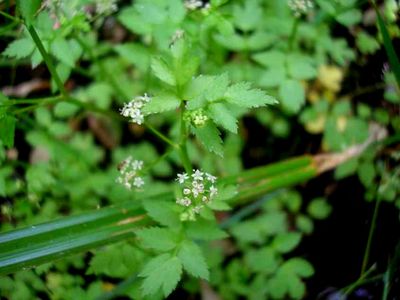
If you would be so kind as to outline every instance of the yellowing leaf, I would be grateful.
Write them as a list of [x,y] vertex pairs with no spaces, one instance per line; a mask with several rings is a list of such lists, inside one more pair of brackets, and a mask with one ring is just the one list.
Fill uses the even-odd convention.
[[323,65],[319,67],[318,74],[318,78],[320,82],[325,88],[334,92],[338,92],[341,88],[341,84],[343,79],[343,70],[335,66],[331,65],[331,66],[327,65]]

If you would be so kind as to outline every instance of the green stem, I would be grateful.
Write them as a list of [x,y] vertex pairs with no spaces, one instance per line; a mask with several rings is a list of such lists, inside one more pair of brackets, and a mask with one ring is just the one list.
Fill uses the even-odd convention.
[[360,277],[362,277],[364,274],[366,270],[368,263],[372,244],[373,236],[375,231],[378,214],[378,212],[381,200],[381,196],[380,198],[379,195],[376,201],[374,210],[371,224],[368,237],[366,248],[364,255],[361,269],[361,273]]
[[22,20],[18,18],[6,13],[2,11],[0,11],[0,15],[1,15],[6,18],[15,22],[22,23]]
[[46,51],[36,31],[33,26],[27,26],[27,28],[32,38],[43,58],[58,88],[63,96],[63,97],[68,98],[68,94],[56,70],[50,57]]
[[180,120],[181,124],[180,131],[180,140],[179,151],[183,166],[186,172],[186,173],[191,174],[192,172],[192,165],[190,161],[187,149],[186,141],[187,139],[187,130],[185,121],[183,116],[184,116],[185,105],[183,101],[180,107],[181,109]]
[[144,124],[150,131],[153,134],[172,147],[176,149],[177,149],[180,147],[170,139],[155,128],[151,125],[149,123],[145,122]]
[[296,18],[293,23],[292,29],[289,37],[288,44],[288,52],[291,52],[293,48],[294,41],[297,34],[299,24],[300,20],[299,18]]

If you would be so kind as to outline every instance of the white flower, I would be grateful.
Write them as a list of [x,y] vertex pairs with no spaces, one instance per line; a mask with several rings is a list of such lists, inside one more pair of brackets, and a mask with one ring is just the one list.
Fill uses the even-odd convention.
[[214,195],[215,196],[218,192],[218,189],[214,186],[212,185],[209,190],[210,194],[211,199]]
[[131,100],[129,103],[125,103],[122,109],[121,110],[121,114],[125,117],[129,117],[131,118],[130,122],[136,123],[140,125],[144,122],[144,116],[142,113],[141,109],[143,108],[144,104],[149,102],[151,99],[145,92],[144,96],[138,96]]
[[187,206],[186,207],[190,206],[192,202],[191,201],[189,198],[185,197],[186,198],[177,199],[176,203],[183,206]]
[[134,186],[138,188],[139,188],[144,185],[144,180],[140,177],[135,177],[133,183]]
[[133,166],[131,167],[135,170],[141,170],[143,167],[143,161],[138,160],[134,160],[131,165]]
[[197,169],[198,170],[192,170],[195,172],[190,176],[192,176],[194,180],[199,181],[203,181],[203,177],[204,173]]
[[208,198],[205,196],[203,196],[202,199],[203,202],[208,202]]
[[187,188],[186,187],[183,191],[183,194],[186,195],[190,194],[191,192],[191,190]]
[[217,178],[217,177],[214,176],[208,173],[205,173],[207,180],[211,182],[211,183],[215,183],[215,182]]
[[120,173],[119,177],[116,180],[117,183],[124,185],[127,189],[131,189],[132,187],[133,186],[139,188],[143,186],[144,184],[144,180],[140,177],[138,173],[143,167],[143,161],[139,160],[133,160],[131,156],[127,158],[123,162],[119,164],[118,169]]
[[181,184],[183,184],[187,179],[188,181],[189,177],[187,173],[183,173],[181,174],[177,174],[177,178],[176,180]]
[[198,0],[186,0],[184,3],[185,8],[187,8],[189,10],[195,10],[202,7],[203,5],[202,1]]
[[312,0],[289,0],[288,3],[288,5],[293,12],[296,17],[300,17],[302,15],[307,13],[308,11],[308,10],[312,9],[314,5]]
[[194,207],[193,206],[192,210],[194,213],[199,214],[201,210],[204,206],[202,205],[198,205]]

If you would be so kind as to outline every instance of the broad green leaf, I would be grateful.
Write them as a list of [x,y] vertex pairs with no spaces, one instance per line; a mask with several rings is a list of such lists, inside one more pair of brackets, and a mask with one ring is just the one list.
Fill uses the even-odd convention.
[[287,110],[292,113],[297,113],[305,103],[305,91],[301,83],[295,80],[287,79],[280,85],[279,90],[279,94],[281,103],[283,107]]
[[314,225],[312,221],[309,217],[302,215],[298,215],[296,218],[296,226],[298,229],[306,234],[310,234],[312,233],[314,229]]
[[376,52],[380,47],[380,45],[376,39],[364,31],[361,31],[357,36],[356,42],[358,47],[362,53],[367,54],[372,54]]
[[28,0],[30,1],[22,0],[17,0],[17,7],[28,26],[30,25],[33,20],[36,13],[40,7],[41,3],[41,0]]
[[150,51],[144,46],[140,44],[132,43],[126,43],[122,44],[116,45],[114,49],[118,53],[120,57],[126,60],[136,66],[140,71],[145,72],[147,71],[150,64]]
[[336,179],[341,179],[354,174],[357,170],[358,165],[359,163],[357,158],[353,158],[339,165],[335,170],[335,171],[334,175]]
[[289,275],[287,278],[288,288],[288,292],[290,296],[294,299],[302,299],[304,296],[306,291],[305,286],[305,284],[301,281],[299,277],[293,275]]
[[350,9],[352,10],[347,10],[344,12],[336,16],[336,20],[340,23],[346,26],[352,26],[358,23],[362,20],[362,14],[360,10],[356,9]]
[[313,64],[313,60],[309,57],[302,55],[297,54],[293,54],[289,56],[288,55],[287,60],[288,74],[293,78],[299,80],[307,80],[315,78],[317,75],[317,71]]
[[235,25],[240,29],[244,31],[254,30],[258,25],[259,22],[262,17],[262,8],[257,0],[246,0],[243,6],[237,5],[234,6],[233,14],[234,20]]
[[375,167],[374,166],[372,162],[363,162],[365,163],[361,163],[358,167],[357,173],[360,180],[365,187],[370,187],[373,182],[376,175]]
[[276,66],[278,67],[271,68],[263,72],[259,78],[258,84],[263,87],[269,88],[272,87],[276,87],[280,85],[280,83],[284,81],[286,77],[286,70],[284,66]]
[[219,125],[223,127],[223,128],[236,134],[237,133],[237,129],[238,127],[236,118],[233,116],[231,111],[224,104],[220,103],[214,103],[209,106],[209,112],[212,119]]
[[16,118],[10,115],[2,114],[0,114],[0,140],[3,144],[5,146],[10,148],[13,147],[14,143],[14,136],[15,132]]
[[182,269],[182,265],[178,257],[172,256],[169,254],[162,254],[150,260],[144,267],[142,271],[139,275],[141,277],[145,277],[142,286],[143,296],[150,295],[157,293],[161,288],[164,295],[166,297],[171,293],[178,283],[181,277]]
[[57,37],[51,44],[51,54],[52,54],[58,59],[66,65],[73,68],[75,64],[75,59],[71,48],[69,43],[62,37]]
[[25,38],[21,39],[15,40],[9,44],[2,54],[9,57],[14,57],[18,59],[19,59],[30,56],[31,55],[35,48],[35,46],[32,40],[28,38]]
[[255,250],[250,250],[245,253],[245,261],[247,266],[254,272],[265,274],[273,274],[277,269],[279,265],[279,261],[276,252],[271,248],[267,247],[263,247],[263,248]]
[[106,247],[95,252],[94,256],[90,262],[90,267],[87,272],[89,274],[104,274],[111,277],[122,278],[128,276],[134,272],[138,267],[140,263],[140,257],[138,257],[138,250],[134,247],[126,243],[117,243],[117,244]]
[[286,233],[278,234],[274,239],[272,244],[273,248],[279,252],[284,253],[290,252],[291,251],[295,248],[297,247],[300,242],[302,237],[301,233],[293,232],[290,232]]
[[289,273],[293,273],[300,277],[305,278],[311,277],[314,273],[314,269],[312,265],[306,260],[301,258],[292,258],[284,262],[282,266],[281,265],[282,272]]
[[222,140],[220,136],[220,133],[216,126],[209,121],[208,120],[207,124],[202,127],[192,129],[194,133],[200,142],[206,147],[208,151],[213,152],[218,155],[222,157],[223,155],[223,149]]
[[164,60],[160,57],[156,57],[151,60],[151,68],[155,76],[161,80],[162,81],[172,86],[176,86],[176,80],[175,76],[173,72]]
[[177,244],[177,238],[176,234],[169,229],[165,228],[152,227],[148,228],[142,229],[136,232],[136,234],[139,240],[144,247],[154,249],[160,251],[166,251],[171,250],[175,248]]
[[192,275],[192,276],[201,278],[207,280],[209,279],[209,274],[208,267],[206,263],[202,252],[198,245],[191,241],[184,241],[180,247],[178,252],[178,256],[182,264],[184,269]]
[[143,203],[144,208],[149,216],[149,217],[163,225],[166,226],[177,228],[182,224],[180,220],[179,215],[173,208],[177,205],[172,201],[167,201],[157,200],[153,199],[152,201],[148,201],[144,198]]
[[278,102],[274,98],[268,95],[263,91],[259,89],[255,89],[251,87],[250,83],[245,82],[241,82],[230,86],[227,90],[225,94],[225,98],[228,103],[234,104],[243,107],[250,108],[263,106],[269,104],[275,104]]
[[187,224],[186,231],[189,237],[193,239],[204,240],[211,240],[222,239],[227,237],[227,235],[223,230],[219,229],[218,224],[212,221],[204,220],[200,219],[195,222],[191,222]]
[[172,110],[178,108],[181,102],[179,98],[172,94],[166,94],[162,95],[158,95],[153,97],[151,97],[151,101],[146,104],[145,105],[141,111],[145,114],[150,114],[159,113]]
[[328,217],[332,210],[332,208],[327,202],[324,198],[318,198],[316,199],[315,199],[308,205],[307,210],[308,212],[313,218],[318,219],[324,219]]
[[253,59],[260,64],[264,66],[268,67],[272,70],[276,67],[284,67],[286,58],[285,54],[283,52],[275,51],[268,51],[264,52],[258,53],[252,56]]

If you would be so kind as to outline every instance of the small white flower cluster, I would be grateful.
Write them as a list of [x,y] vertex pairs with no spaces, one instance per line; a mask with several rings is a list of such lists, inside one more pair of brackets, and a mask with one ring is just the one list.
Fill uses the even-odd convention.
[[99,14],[110,14],[118,10],[117,1],[118,0],[97,0],[96,3],[96,13]]
[[183,188],[181,198],[177,198],[176,203],[187,208],[181,215],[181,219],[184,221],[189,220],[196,220],[196,214],[199,214],[203,208],[205,204],[210,203],[215,196],[219,192],[215,185],[217,178],[209,173],[205,173],[197,169],[198,170],[193,170],[193,172],[190,176],[186,173],[178,174],[176,179]]
[[210,8],[210,4],[209,3],[203,4],[203,1],[199,0],[185,0],[184,5],[186,9],[191,10],[203,9],[206,10]]
[[131,122],[136,123],[140,125],[144,122],[144,115],[143,115],[141,110],[145,104],[151,101],[151,99],[145,92],[144,96],[138,96],[131,100],[129,103],[125,103],[123,108],[121,110],[121,114],[125,117],[129,117],[131,118]]
[[139,160],[133,160],[131,156],[130,156],[122,162],[118,167],[120,174],[116,181],[121,184],[122,184],[128,189],[132,189],[132,186],[138,188],[142,187],[144,185],[144,181],[142,177],[138,176],[143,168],[143,161]]
[[296,18],[300,17],[302,15],[307,14],[308,11],[314,7],[313,1],[311,0],[289,0],[288,3],[288,5],[293,12]]

